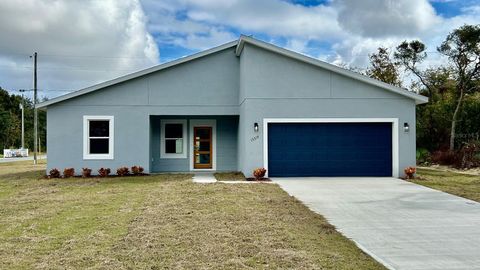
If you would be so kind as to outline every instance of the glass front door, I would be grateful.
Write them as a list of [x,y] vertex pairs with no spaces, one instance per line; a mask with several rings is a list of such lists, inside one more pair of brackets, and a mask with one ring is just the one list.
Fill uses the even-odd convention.
[[193,153],[194,167],[196,169],[212,169],[212,127],[194,127],[194,135],[193,140],[194,149]]

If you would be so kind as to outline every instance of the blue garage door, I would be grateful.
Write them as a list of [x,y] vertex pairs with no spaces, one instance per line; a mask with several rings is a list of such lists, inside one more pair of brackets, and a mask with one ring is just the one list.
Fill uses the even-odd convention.
[[316,176],[392,176],[392,123],[269,123],[268,128],[268,157],[269,177]]

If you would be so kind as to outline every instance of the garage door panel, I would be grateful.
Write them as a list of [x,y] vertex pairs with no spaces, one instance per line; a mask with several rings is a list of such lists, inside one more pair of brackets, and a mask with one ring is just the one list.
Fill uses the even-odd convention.
[[269,123],[268,128],[268,148],[269,176],[392,176],[392,123]]

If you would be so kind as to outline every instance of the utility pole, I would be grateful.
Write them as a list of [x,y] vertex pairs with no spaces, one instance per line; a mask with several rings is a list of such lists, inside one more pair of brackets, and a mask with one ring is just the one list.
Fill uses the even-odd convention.
[[24,147],[24,107],[23,100],[24,98],[22,93],[22,102],[20,103],[21,115],[21,148],[23,151]]
[[33,57],[34,65],[33,84],[34,98],[33,96],[34,116],[34,164],[37,164],[37,160],[38,140],[38,114],[36,106],[37,100],[37,52],[35,52]]

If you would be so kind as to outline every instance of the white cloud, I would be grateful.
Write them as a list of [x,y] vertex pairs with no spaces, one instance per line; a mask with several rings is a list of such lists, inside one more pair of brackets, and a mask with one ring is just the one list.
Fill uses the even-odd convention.
[[[172,43],[170,35],[176,35],[175,44],[179,44],[178,39],[184,39],[183,46],[193,50],[214,46],[239,36],[232,34],[231,28],[248,35],[264,34],[275,37],[290,37],[307,41],[311,39],[326,39],[337,40],[343,34],[336,20],[336,12],[333,7],[322,5],[314,7],[306,7],[276,0],[265,0],[261,1],[251,0],[228,0],[224,1],[204,0],[183,0],[179,1],[165,0],[161,6],[154,0],[143,0],[142,3],[149,18],[149,29],[155,34],[161,35],[159,42]],[[201,43],[186,41],[200,36],[203,38]]]
[[440,20],[436,14],[434,9],[427,0],[404,0],[400,1],[392,0],[385,0],[381,1],[375,0],[364,0],[360,1],[354,0],[337,0],[333,3],[339,10],[338,20],[344,29],[355,34],[368,37],[379,37],[417,34],[428,29]]
[[[0,85],[9,89],[31,88],[31,61],[27,56],[35,51],[39,53],[39,89],[77,89],[130,72],[148,66],[155,64],[159,61],[158,48],[152,37],[146,30],[146,18],[138,0],[121,1],[109,0],[84,2],[80,0],[59,1],[47,0],[2,0],[0,6]],[[52,92],[49,96],[63,94],[60,92]],[[16,63],[15,67],[10,63]]]
[[[418,39],[425,43],[427,47],[428,57],[421,67],[437,66],[445,63],[445,58],[436,52],[436,49],[452,30],[466,24],[478,24],[480,20],[480,5],[464,8],[463,13],[449,18],[444,18],[436,15],[429,2],[422,0],[390,1],[384,1],[380,4],[372,0],[360,1],[364,7],[358,6],[357,1],[349,0],[338,0],[333,4],[339,7],[339,22],[350,34],[340,42],[334,43],[333,48],[336,54],[328,56],[327,60],[336,64],[365,68],[368,64],[368,55],[374,52],[380,46],[389,48],[393,50],[398,44],[404,40]],[[349,3],[348,10],[342,10],[342,5]]]
[[[392,49],[404,39],[419,39],[426,43],[429,51],[434,51],[450,31],[464,24],[478,24],[480,20],[480,5],[473,0],[462,9],[462,14],[448,18],[436,14],[430,2],[447,0],[361,0],[330,0],[323,4],[308,7],[281,0],[161,0],[131,0],[119,1],[111,0],[93,1],[71,0],[58,1],[50,0],[2,0],[0,6],[0,85],[12,88],[28,88],[31,83],[31,63],[26,54],[37,50],[40,54],[40,88],[77,88],[158,62],[158,42],[161,52],[162,46],[180,47],[193,51],[197,51],[219,45],[237,38],[239,33],[260,37],[298,52],[312,55],[336,64],[364,67],[368,64],[368,56],[381,46]],[[431,53],[425,65],[442,63],[443,59],[437,53]],[[54,55],[113,56],[118,57],[59,57]],[[322,44],[320,48],[312,48],[316,44]],[[91,70],[109,70],[100,72]]]
[[[389,0],[382,1],[374,0],[333,0],[323,4],[309,7],[293,4],[286,1],[270,0],[259,1],[253,0],[228,0],[224,1],[204,0],[165,0],[160,4],[152,0],[141,1],[150,19],[149,29],[158,36],[158,42],[180,46],[193,50],[199,50],[218,45],[237,37],[230,29],[246,34],[265,36],[277,44],[299,52],[308,54],[311,49],[309,45],[310,41],[330,43],[335,53],[327,56],[323,55],[316,56],[336,63],[349,64],[362,67],[367,64],[369,54],[375,51],[379,46],[393,47],[404,39],[424,39],[428,44],[433,43],[438,45],[438,32],[445,27],[450,30],[449,26],[455,18],[448,20],[440,18],[427,0],[405,0],[401,1]],[[456,18],[461,21],[465,18]]]

